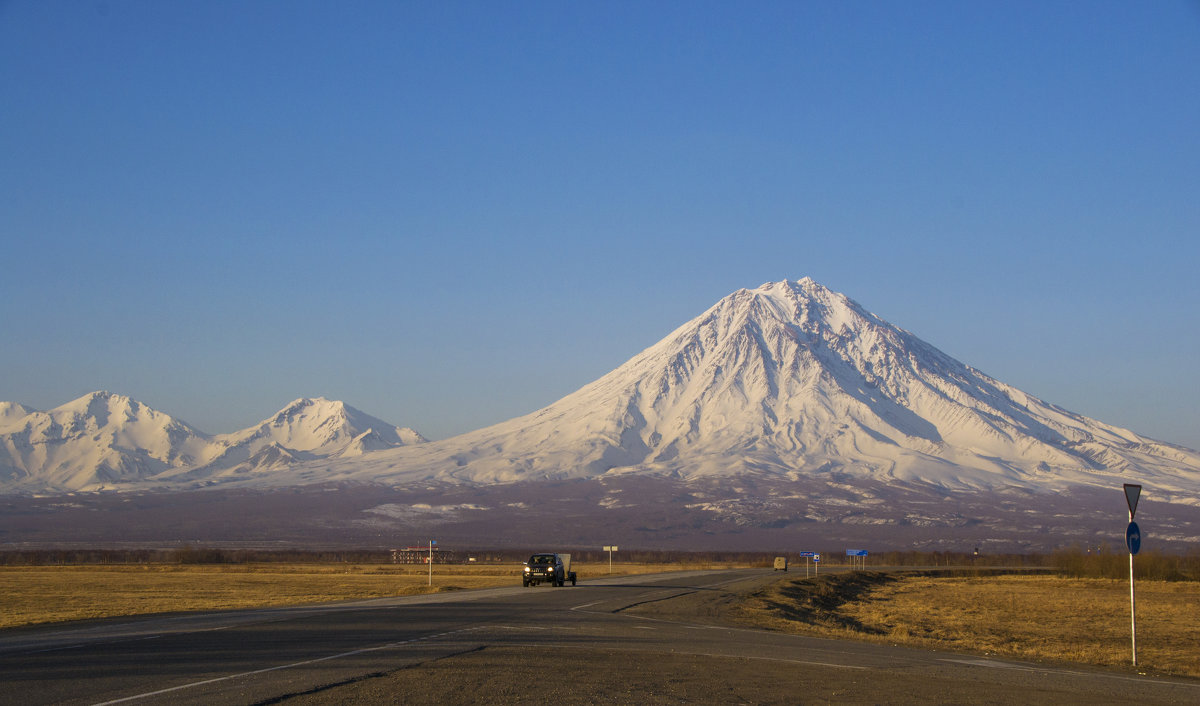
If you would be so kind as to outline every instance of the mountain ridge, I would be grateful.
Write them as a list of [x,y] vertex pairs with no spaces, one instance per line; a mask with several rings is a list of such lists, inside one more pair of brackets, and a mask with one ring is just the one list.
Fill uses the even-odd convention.
[[[336,401],[300,398],[260,425],[220,437],[222,444],[199,446],[177,456],[144,454],[169,468],[150,464],[100,481],[119,488],[275,487],[333,482],[355,482],[399,486],[427,481],[471,485],[646,475],[688,480],[754,475],[782,480],[861,481],[938,493],[968,491],[1062,492],[1072,487],[1119,485],[1134,479],[1156,489],[1167,501],[1200,505],[1200,453],[1076,414],[1041,400],[957,360],[905,330],[888,323],[848,297],[806,278],[735,291],[607,374],[539,410],[448,439],[429,443]],[[12,406],[0,408],[0,421],[16,414]]]
[[257,426],[227,434],[210,435],[127,396],[97,390],[45,412],[14,403],[0,403],[0,489],[9,491],[64,492],[120,488],[152,479],[169,482],[278,470],[300,462],[341,454],[367,432],[373,432],[379,449],[427,441],[412,429],[395,427],[340,402],[319,398],[299,398]]

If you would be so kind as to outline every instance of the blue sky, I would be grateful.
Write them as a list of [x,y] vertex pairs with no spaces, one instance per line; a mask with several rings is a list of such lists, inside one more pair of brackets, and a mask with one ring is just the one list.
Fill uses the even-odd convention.
[[957,358],[1051,403],[1158,438],[1200,448],[1200,2],[1148,2],[525,2],[65,2],[0,1],[0,398],[47,409],[99,388],[127,394],[215,434],[262,420],[296,397],[325,395],[438,439],[532,411],[606,373],[739,287],[810,276]]

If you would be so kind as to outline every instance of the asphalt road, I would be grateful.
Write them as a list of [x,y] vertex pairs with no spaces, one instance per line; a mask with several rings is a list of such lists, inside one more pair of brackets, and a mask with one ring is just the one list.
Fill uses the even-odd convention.
[[795,636],[724,625],[719,607],[753,588],[785,576],[765,570],[680,573],[583,581],[576,587],[515,587],[320,606],[103,621],[72,626],[0,631],[0,704],[164,704],[519,703],[799,703],[1200,704],[1200,681],[1154,678],[1088,668],[1063,668],[966,655]]

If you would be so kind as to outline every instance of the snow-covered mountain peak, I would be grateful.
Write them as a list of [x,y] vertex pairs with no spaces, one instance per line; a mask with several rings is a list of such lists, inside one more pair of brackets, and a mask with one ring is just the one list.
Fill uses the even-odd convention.
[[1200,456],[1055,407],[987,376],[873,314],[848,297],[806,278],[768,283],[733,293],[606,375],[538,412],[435,444],[388,467],[421,477],[441,477],[476,483],[633,473],[690,478],[754,473],[794,478],[831,474],[950,488],[1039,488],[1118,481],[1135,468],[1161,474],[1163,488],[1178,490],[1200,482]]
[[23,419],[34,412],[36,410],[14,402],[0,402],[0,431],[5,431],[12,425]]
[[278,470],[300,462],[337,455],[351,446],[359,453],[425,442],[422,436],[409,428],[398,428],[337,401],[320,398],[300,398],[255,427],[230,434],[211,436],[129,397],[98,390],[42,413],[11,402],[0,403],[0,491],[9,487],[35,491],[100,489],[155,476],[193,480],[226,475],[235,469]]
[[390,447],[421,442],[425,439],[410,429],[396,427],[339,401],[316,397],[295,399],[274,415],[257,426],[225,437],[231,445],[258,440],[278,443],[285,448],[308,452],[333,453],[350,443],[365,431],[374,430],[381,443]]
[[[104,391],[94,391],[46,412],[35,412],[34,416],[41,415],[57,424],[76,431],[90,430],[95,431],[107,431],[135,446],[145,440],[145,434],[166,433],[174,428],[190,435],[201,435],[198,431],[162,412],[145,405],[127,396]],[[134,440],[125,438],[131,434],[141,438]]]
[[275,415],[275,419],[279,422],[305,415],[323,418],[338,416],[345,416],[347,407],[343,402],[335,400],[329,400],[323,397],[312,398],[304,397],[292,401]]
[[96,417],[109,413],[115,409],[128,409],[132,401],[130,398],[102,390],[89,393],[55,408],[50,411]]
[[768,282],[753,290],[740,290],[718,303],[715,308],[729,308],[755,317],[761,324],[769,321],[796,326],[803,330],[812,332],[824,329],[839,333],[844,329],[858,330],[865,325],[876,325],[885,323],[847,296],[833,291],[807,277],[797,281]]

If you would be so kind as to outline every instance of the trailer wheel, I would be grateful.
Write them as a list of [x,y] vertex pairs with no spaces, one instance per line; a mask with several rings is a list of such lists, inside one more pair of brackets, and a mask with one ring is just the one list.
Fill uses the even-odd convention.
[[570,578],[572,586],[575,586],[576,584],[577,579],[575,574],[573,573],[572,573]]

